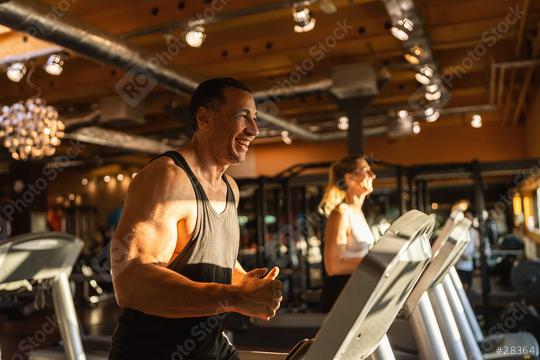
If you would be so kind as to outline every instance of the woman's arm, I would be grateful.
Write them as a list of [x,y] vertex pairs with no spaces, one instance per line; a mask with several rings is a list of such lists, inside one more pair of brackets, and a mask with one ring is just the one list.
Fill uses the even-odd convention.
[[350,228],[344,208],[338,208],[333,211],[329,217],[326,225],[325,234],[324,257],[325,269],[328,275],[332,276],[337,275],[350,275],[358,266],[363,258],[362,253],[352,252],[347,249],[347,235],[350,230]]

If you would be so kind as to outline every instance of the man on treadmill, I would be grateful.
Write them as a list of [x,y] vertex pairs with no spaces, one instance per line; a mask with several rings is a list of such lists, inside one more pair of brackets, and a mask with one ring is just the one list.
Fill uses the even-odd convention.
[[225,172],[229,166],[244,161],[250,144],[259,133],[256,121],[256,108],[253,96],[247,86],[232,78],[217,78],[202,82],[192,95],[190,107],[194,130],[193,139],[187,147],[162,154],[145,166],[132,181],[126,197],[121,218],[111,244],[111,259],[114,288],[117,302],[123,309],[113,336],[109,359],[177,360],[182,359],[238,359],[238,353],[221,330],[226,312],[234,312],[267,320],[274,316],[282,299],[282,283],[276,279],[279,269],[256,269],[246,273],[238,262],[239,228],[236,208],[239,196],[238,186]]

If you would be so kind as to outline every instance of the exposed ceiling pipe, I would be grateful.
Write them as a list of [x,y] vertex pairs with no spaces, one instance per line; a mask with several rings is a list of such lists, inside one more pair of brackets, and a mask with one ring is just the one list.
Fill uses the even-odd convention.
[[285,97],[292,96],[304,93],[309,93],[311,92],[328,90],[332,86],[332,82],[331,78],[321,79],[321,80],[309,83],[296,85],[286,86],[282,86],[276,85],[269,89],[259,90],[252,93],[255,99],[273,98],[280,97]]
[[100,109],[97,109],[93,110],[89,113],[85,115],[74,117],[67,118],[63,118],[61,119],[67,129],[71,128],[76,126],[87,125],[94,122],[101,114],[101,110]]
[[127,71],[136,68],[143,69],[151,74],[160,83],[175,91],[189,93],[197,86],[196,82],[179,74],[169,67],[163,66],[155,61],[150,61],[151,57],[143,53],[126,42],[120,41],[108,34],[96,28],[83,24],[78,20],[65,13],[60,16],[50,16],[50,7],[38,2],[27,0],[8,1],[0,5],[0,23],[15,30],[28,33],[32,36],[44,40],[49,41],[79,53],[90,57],[98,61],[114,65]]
[[[313,133],[307,130],[300,126],[291,123],[267,113],[258,113],[257,117],[263,120],[285,129],[305,139],[315,141],[330,141],[339,139],[343,139],[347,137],[347,133],[342,131],[338,131],[330,133],[324,134],[319,134]],[[283,126],[287,124],[287,127]]]
[[159,154],[173,149],[172,147],[155,140],[140,136],[132,135],[117,131],[90,126],[78,129],[73,132],[64,134],[66,138],[83,142],[99,145],[153,154]]
[[[190,94],[197,86],[198,82],[180,74],[174,69],[157,61],[151,56],[127,42],[118,39],[94,27],[84,24],[67,14],[63,14],[61,18],[48,16],[50,12],[50,8],[40,3],[28,0],[13,0],[0,5],[0,23],[15,30],[28,33],[37,38],[52,42],[101,62],[114,65],[127,71],[134,69],[142,69],[155,78],[157,82],[173,91],[186,94]],[[321,135],[312,133],[281,118],[259,111],[259,118],[312,141],[325,141],[336,138],[331,134]]]

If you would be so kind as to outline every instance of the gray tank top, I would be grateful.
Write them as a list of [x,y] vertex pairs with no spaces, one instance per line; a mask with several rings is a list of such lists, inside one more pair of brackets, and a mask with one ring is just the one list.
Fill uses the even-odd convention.
[[[170,319],[147,314],[127,308],[122,310],[113,338],[110,359],[237,359],[237,352],[222,332],[223,323],[226,314],[204,317]],[[184,158],[176,151],[169,151],[157,157],[167,156],[173,159],[176,165],[183,169],[191,181],[196,197],[197,205],[197,216],[194,230],[190,240],[177,257],[169,264],[168,268],[198,282],[212,282],[224,284],[231,284],[232,272],[238,255],[239,239],[239,226],[233,190],[224,174],[223,179],[227,186],[226,207],[220,215],[212,206],[202,186]]]

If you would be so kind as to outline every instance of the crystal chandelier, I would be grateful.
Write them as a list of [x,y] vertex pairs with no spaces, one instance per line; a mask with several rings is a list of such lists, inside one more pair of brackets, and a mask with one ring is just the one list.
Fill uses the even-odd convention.
[[45,100],[37,97],[33,97],[26,100],[15,103],[10,106],[6,106],[2,107],[0,115],[0,138],[3,138],[3,145],[8,149],[13,159],[18,160],[26,160],[30,158],[37,159],[54,155],[57,146],[59,146],[64,135],[64,124],[58,119],[58,113],[55,108],[51,106],[47,106]]

